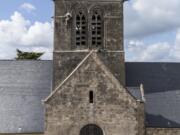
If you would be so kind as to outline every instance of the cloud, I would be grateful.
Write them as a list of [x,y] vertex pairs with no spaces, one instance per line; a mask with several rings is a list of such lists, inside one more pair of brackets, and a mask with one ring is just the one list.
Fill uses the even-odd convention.
[[[172,1],[166,0],[131,0],[130,2],[126,2],[124,6],[125,8],[125,13],[124,17],[125,19],[124,23],[125,27],[125,40],[126,56],[126,60],[129,61],[171,61],[180,62],[180,13],[179,15],[180,9],[180,0],[170,0]],[[176,36],[172,35],[176,32]]]
[[164,62],[168,62],[166,61],[173,62],[179,62],[180,60],[180,29],[179,29],[176,34],[176,36],[173,44],[171,44],[168,42],[159,42],[152,44],[146,44],[145,41],[141,40],[126,40],[126,54],[127,52],[126,59],[128,61],[142,61],[140,62],[149,61],[153,61],[160,62],[158,61]]
[[[167,43],[165,42],[152,44],[150,45],[146,45],[143,43],[139,44],[140,42],[141,41],[130,41],[129,46],[127,49],[127,52],[132,54],[134,56],[132,57],[127,58],[128,61],[167,61],[167,60],[169,57],[169,51],[171,48],[171,46]],[[133,44],[131,43],[133,42]]]
[[36,22],[32,24],[32,22],[24,18],[21,13],[17,12],[14,12],[14,13],[10,18],[9,20],[0,20],[0,59],[12,59],[15,57],[16,53],[16,49],[18,48],[24,51],[31,51],[46,52],[43,58],[47,59],[51,59],[52,51],[53,35],[53,31],[52,24],[48,22],[43,22],[45,23],[40,22]]
[[177,32],[175,43],[175,44],[172,49],[170,53],[170,56],[174,58],[175,59],[179,59],[180,62],[180,28]]
[[132,1],[128,3],[127,1],[125,4],[125,37],[128,38],[140,38],[151,35],[164,32],[171,31],[180,27],[180,14],[179,16],[180,8],[180,1],[178,0],[170,0],[172,1],[166,0],[132,0]]
[[29,3],[24,3],[19,7],[27,11],[28,12],[30,12],[36,10],[36,7],[33,5]]

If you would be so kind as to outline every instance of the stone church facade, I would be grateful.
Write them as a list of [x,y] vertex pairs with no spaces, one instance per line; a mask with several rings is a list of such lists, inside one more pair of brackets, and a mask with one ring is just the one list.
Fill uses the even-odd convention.
[[46,112],[46,125],[45,134],[48,135],[97,135],[110,134],[117,135],[121,134],[126,135],[144,135],[144,106],[143,102],[137,100],[128,92],[124,86],[125,82],[123,38],[123,1],[119,0],[97,0],[99,1],[86,0],[80,1],[76,0],[72,1],[65,0],[55,0],[55,27],[54,58],[54,87],[55,89],[49,97],[45,100]]
[[[102,134],[110,134],[117,135],[121,134],[126,135],[130,134],[133,135],[144,135],[144,120],[143,118],[144,114],[143,103],[137,100],[130,95],[127,91],[104,65],[98,57],[96,53],[92,52],[88,54],[78,66],[78,69],[74,70],[72,74],[64,81],[61,84],[50,96],[46,101],[46,127],[45,134],[50,135],[64,134],[71,135],[86,135],[93,134],[102,135],[94,128],[97,127],[102,130]],[[86,131],[82,130],[87,127]]]
[[54,36],[54,40],[53,91],[45,101],[45,135],[108,135],[159,135],[161,134],[166,135],[179,134],[179,130],[159,129],[150,128],[150,129],[145,128],[144,101],[143,89],[141,92],[142,99],[135,98],[128,90],[125,85],[125,68],[124,57],[123,34],[123,6],[124,0],[72,0],[55,0],[55,14],[54,18],[55,22]]
[[[180,75],[180,64],[144,63],[125,63],[124,59],[123,32],[123,4],[125,0],[54,0],[55,5],[54,26],[54,41],[53,62],[49,61],[0,61],[0,123],[0,135],[62,135],[180,135],[180,110],[178,109],[180,105],[180,86],[178,82]],[[149,72],[153,68],[153,73]],[[157,81],[164,80],[160,83]],[[161,75],[157,74],[161,71]]]
[[[144,102],[135,98],[127,89],[125,85],[125,69],[124,58],[123,35],[123,0],[72,0],[55,0],[55,14],[54,18],[55,22],[54,37],[54,48],[53,87],[54,91],[45,99],[45,111],[46,109],[45,120],[46,124],[45,129],[45,135],[116,135],[135,135],[172,134],[178,134],[178,131],[168,130],[167,131],[155,129],[146,129],[145,127]],[[141,90],[141,94],[143,97],[143,93]]]

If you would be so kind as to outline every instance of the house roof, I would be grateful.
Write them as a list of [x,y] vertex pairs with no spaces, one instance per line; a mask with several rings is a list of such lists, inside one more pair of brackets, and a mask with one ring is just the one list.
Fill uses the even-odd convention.
[[160,63],[154,62],[156,63],[150,62],[152,63],[144,62],[127,62],[126,65],[126,86],[134,87],[132,86],[138,86],[142,83],[144,86],[146,102],[145,104],[146,116],[146,126],[151,127],[174,127],[172,128],[180,127],[180,82],[179,84],[180,78],[180,63]]
[[[0,133],[21,133],[40,132],[44,132],[44,109],[41,100],[44,100],[50,93],[51,88],[52,72],[52,61],[0,61],[0,125]],[[126,85],[131,94],[135,96],[136,98],[140,98],[140,93],[138,88],[141,82],[144,84],[145,95],[146,101],[145,105],[146,113],[146,126],[151,127],[180,127],[180,108],[179,110],[180,102],[180,83],[178,83],[180,79],[180,63],[138,63],[126,62]]]
[[149,62],[126,62],[126,85],[129,86],[134,86],[132,87],[139,85],[141,82],[144,86],[144,87],[146,94],[161,92],[176,90],[180,89],[180,85],[179,81],[180,77],[180,63],[167,63]]
[[48,96],[50,92],[51,86],[52,72],[51,74],[52,68],[52,61],[0,61],[0,133],[23,133],[40,132],[44,132],[44,117],[43,106],[41,100]]
[[131,94],[132,95],[138,100],[143,102],[142,99],[141,91],[140,90],[140,86],[136,87],[127,87],[127,89]]

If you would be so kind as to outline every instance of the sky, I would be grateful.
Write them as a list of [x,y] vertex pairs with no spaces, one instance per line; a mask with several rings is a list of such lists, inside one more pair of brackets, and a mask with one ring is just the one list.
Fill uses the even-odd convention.
[[[180,0],[130,0],[124,3],[124,33],[125,59],[126,61],[149,62],[180,62]],[[54,5],[52,0],[7,0],[0,3],[0,59],[14,59],[16,55],[16,50],[17,48],[24,51],[28,51],[45,52],[41,59],[52,59],[53,41],[53,22],[52,18],[54,10]]]

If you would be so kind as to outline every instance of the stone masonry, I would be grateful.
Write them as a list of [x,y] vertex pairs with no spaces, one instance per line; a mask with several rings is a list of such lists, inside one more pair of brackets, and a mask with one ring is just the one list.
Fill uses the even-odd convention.
[[[55,5],[54,26],[54,42],[53,65],[53,92],[45,99],[45,135],[88,135],[87,133],[81,130],[89,125],[95,125],[100,129],[95,135],[175,135],[180,135],[179,129],[169,129],[145,128],[145,124],[144,103],[134,98],[129,92],[125,86],[124,46],[123,45],[123,4],[124,0],[54,0]],[[89,127],[88,131],[90,131],[90,126]]]
[[[46,110],[46,122],[45,135],[79,135],[80,131],[82,127],[88,124],[95,124],[102,128],[104,134],[111,135],[120,135],[118,134],[127,135],[144,135],[144,117],[138,117],[140,116],[144,116],[143,103],[138,101],[128,93],[128,92],[119,82],[105,66],[98,57],[96,53],[92,53],[94,54],[89,54],[88,59],[86,56],[83,62],[78,67],[52,94],[47,98],[45,102]],[[94,103],[89,103],[89,91],[94,91]]]
[[[123,1],[121,0],[90,0],[55,0],[55,13],[54,20],[55,18],[54,41],[54,77],[53,86],[55,89],[57,85],[66,78],[68,74],[72,71],[85,56],[88,52],[88,50],[92,49],[91,45],[91,23],[90,25],[91,19],[91,13],[94,9],[98,9],[103,12],[102,17],[102,30],[101,28],[102,36],[102,45],[97,48],[92,48],[95,49],[101,49],[103,52],[100,57],[105,65],[107,66],[116,78],[124,84],[125,84],[124,60],[123,37]],[[74,32],[76,28],[72,25],[74,25],[75,15],[73,14],[82,8],[85,13],[86,11],[85,15],[87,19],[86,21],[88,29],[86,29],[87,43],[84,48],[78,47],[76,48],[74,40],[75,36]],[[72,16],[66,25],[65,18],[62,17],[71,12]]]

